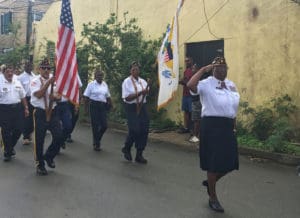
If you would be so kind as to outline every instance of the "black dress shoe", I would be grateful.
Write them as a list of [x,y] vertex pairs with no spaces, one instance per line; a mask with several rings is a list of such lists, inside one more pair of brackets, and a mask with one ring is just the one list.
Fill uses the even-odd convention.
[[213,201],[209,200],[209,207],[213,210],[220,213],[224,213],[224,209],[223,208],[219,202],[218,200]]
[[73,141],[71,137],[68,137],[66,140],[66,142],[71,143],[73,143]]
[[48,173],[44,166],[42,166],[38,165],[36,169],[36,172],[38,176],[43,176],[48,175]]
[[6,153],[4,153],[4,157],[3,161],[5,162],[9,162],[11,159],[11,155],[10,155]]
[[122,153],[124,154],[124,158],[129,161],[132,161],[132,158],[131,151],[127,149],[124,147],[122,149]]
[[96,151],[101,151],[100,145],[93,145],[93,149]]
[[64,149],[66,149],[66,144],[64,142],[62,145],[61,143],[61,148]]
[[14,147],[11,152],[11,156],[15,156],[16,154],[16,150],[15,152]]
[[45,158],[46,164],[47,162],[48,167],[53,168],[55,168],[55,164],[54,160],[49,158]]
[[148,161],[141,155],[137,156],[136,155],[135,162],[142,164],[147,164]]
[[207,188],[207,192],[209,196],[210,195],[209,190],[208,181],[207,180],[203,180],[202,182],[203,183],[201,184]]

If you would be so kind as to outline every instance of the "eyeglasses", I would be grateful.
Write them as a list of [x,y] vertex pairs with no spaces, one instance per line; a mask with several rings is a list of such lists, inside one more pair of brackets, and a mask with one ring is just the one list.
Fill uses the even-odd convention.
[[52,68],[50,67],[41,67],[42,70],[50,70]]

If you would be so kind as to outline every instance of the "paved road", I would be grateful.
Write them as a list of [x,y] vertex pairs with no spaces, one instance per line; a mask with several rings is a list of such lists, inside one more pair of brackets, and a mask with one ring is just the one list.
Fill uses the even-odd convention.
[[16,159],[9,163],[0,162],[0,218],[101,218],[207,218],[219,217],[230,218],[295,218],[300,216],[300,177],[296,176],[295,168],[269,163],[259,163],[253,162],[244,157],[240,157],[241,169],[230,174],[221,181],[219,187],[219,197],[225,209],[225,214],[217,214],[208,208],[206,190],[200,185],[206,175],[199,170],[197,153],[166,143],[150,143],[145,155],[149,161],[147,167],[123,161],[120,151],[125,135],[114,131],[108,131],[103,140],[103,151],[96,153],[91,148],[91,129],[85,126],[77,127],[73,137],[75,142],[67,147],[56,159],[57,168],[49,171],[49,175],[45,177],[36,177],[35,172],[31,146],[24,146],[18,145]]

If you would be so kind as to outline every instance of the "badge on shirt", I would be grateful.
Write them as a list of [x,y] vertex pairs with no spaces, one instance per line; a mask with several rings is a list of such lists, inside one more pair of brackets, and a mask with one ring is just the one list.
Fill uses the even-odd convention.
[[2,90],[3,92],[7,92],[8,90],[8,89],[4,87]]
[[230,90],[233,92],[237,92],[236,88],[233,86],[229,86]]

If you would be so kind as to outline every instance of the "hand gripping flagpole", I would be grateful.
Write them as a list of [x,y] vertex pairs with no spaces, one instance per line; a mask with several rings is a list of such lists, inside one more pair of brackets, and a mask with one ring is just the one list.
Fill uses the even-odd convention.
[[[143,106],[143,103],[146,96],[146,94],[143,94],[141,102],[138,104],[137,105],[137,115],[139,115]],[[150,86],[150,79],[147,79],[147,85],[145,89],[146,90],[148,90]]]

